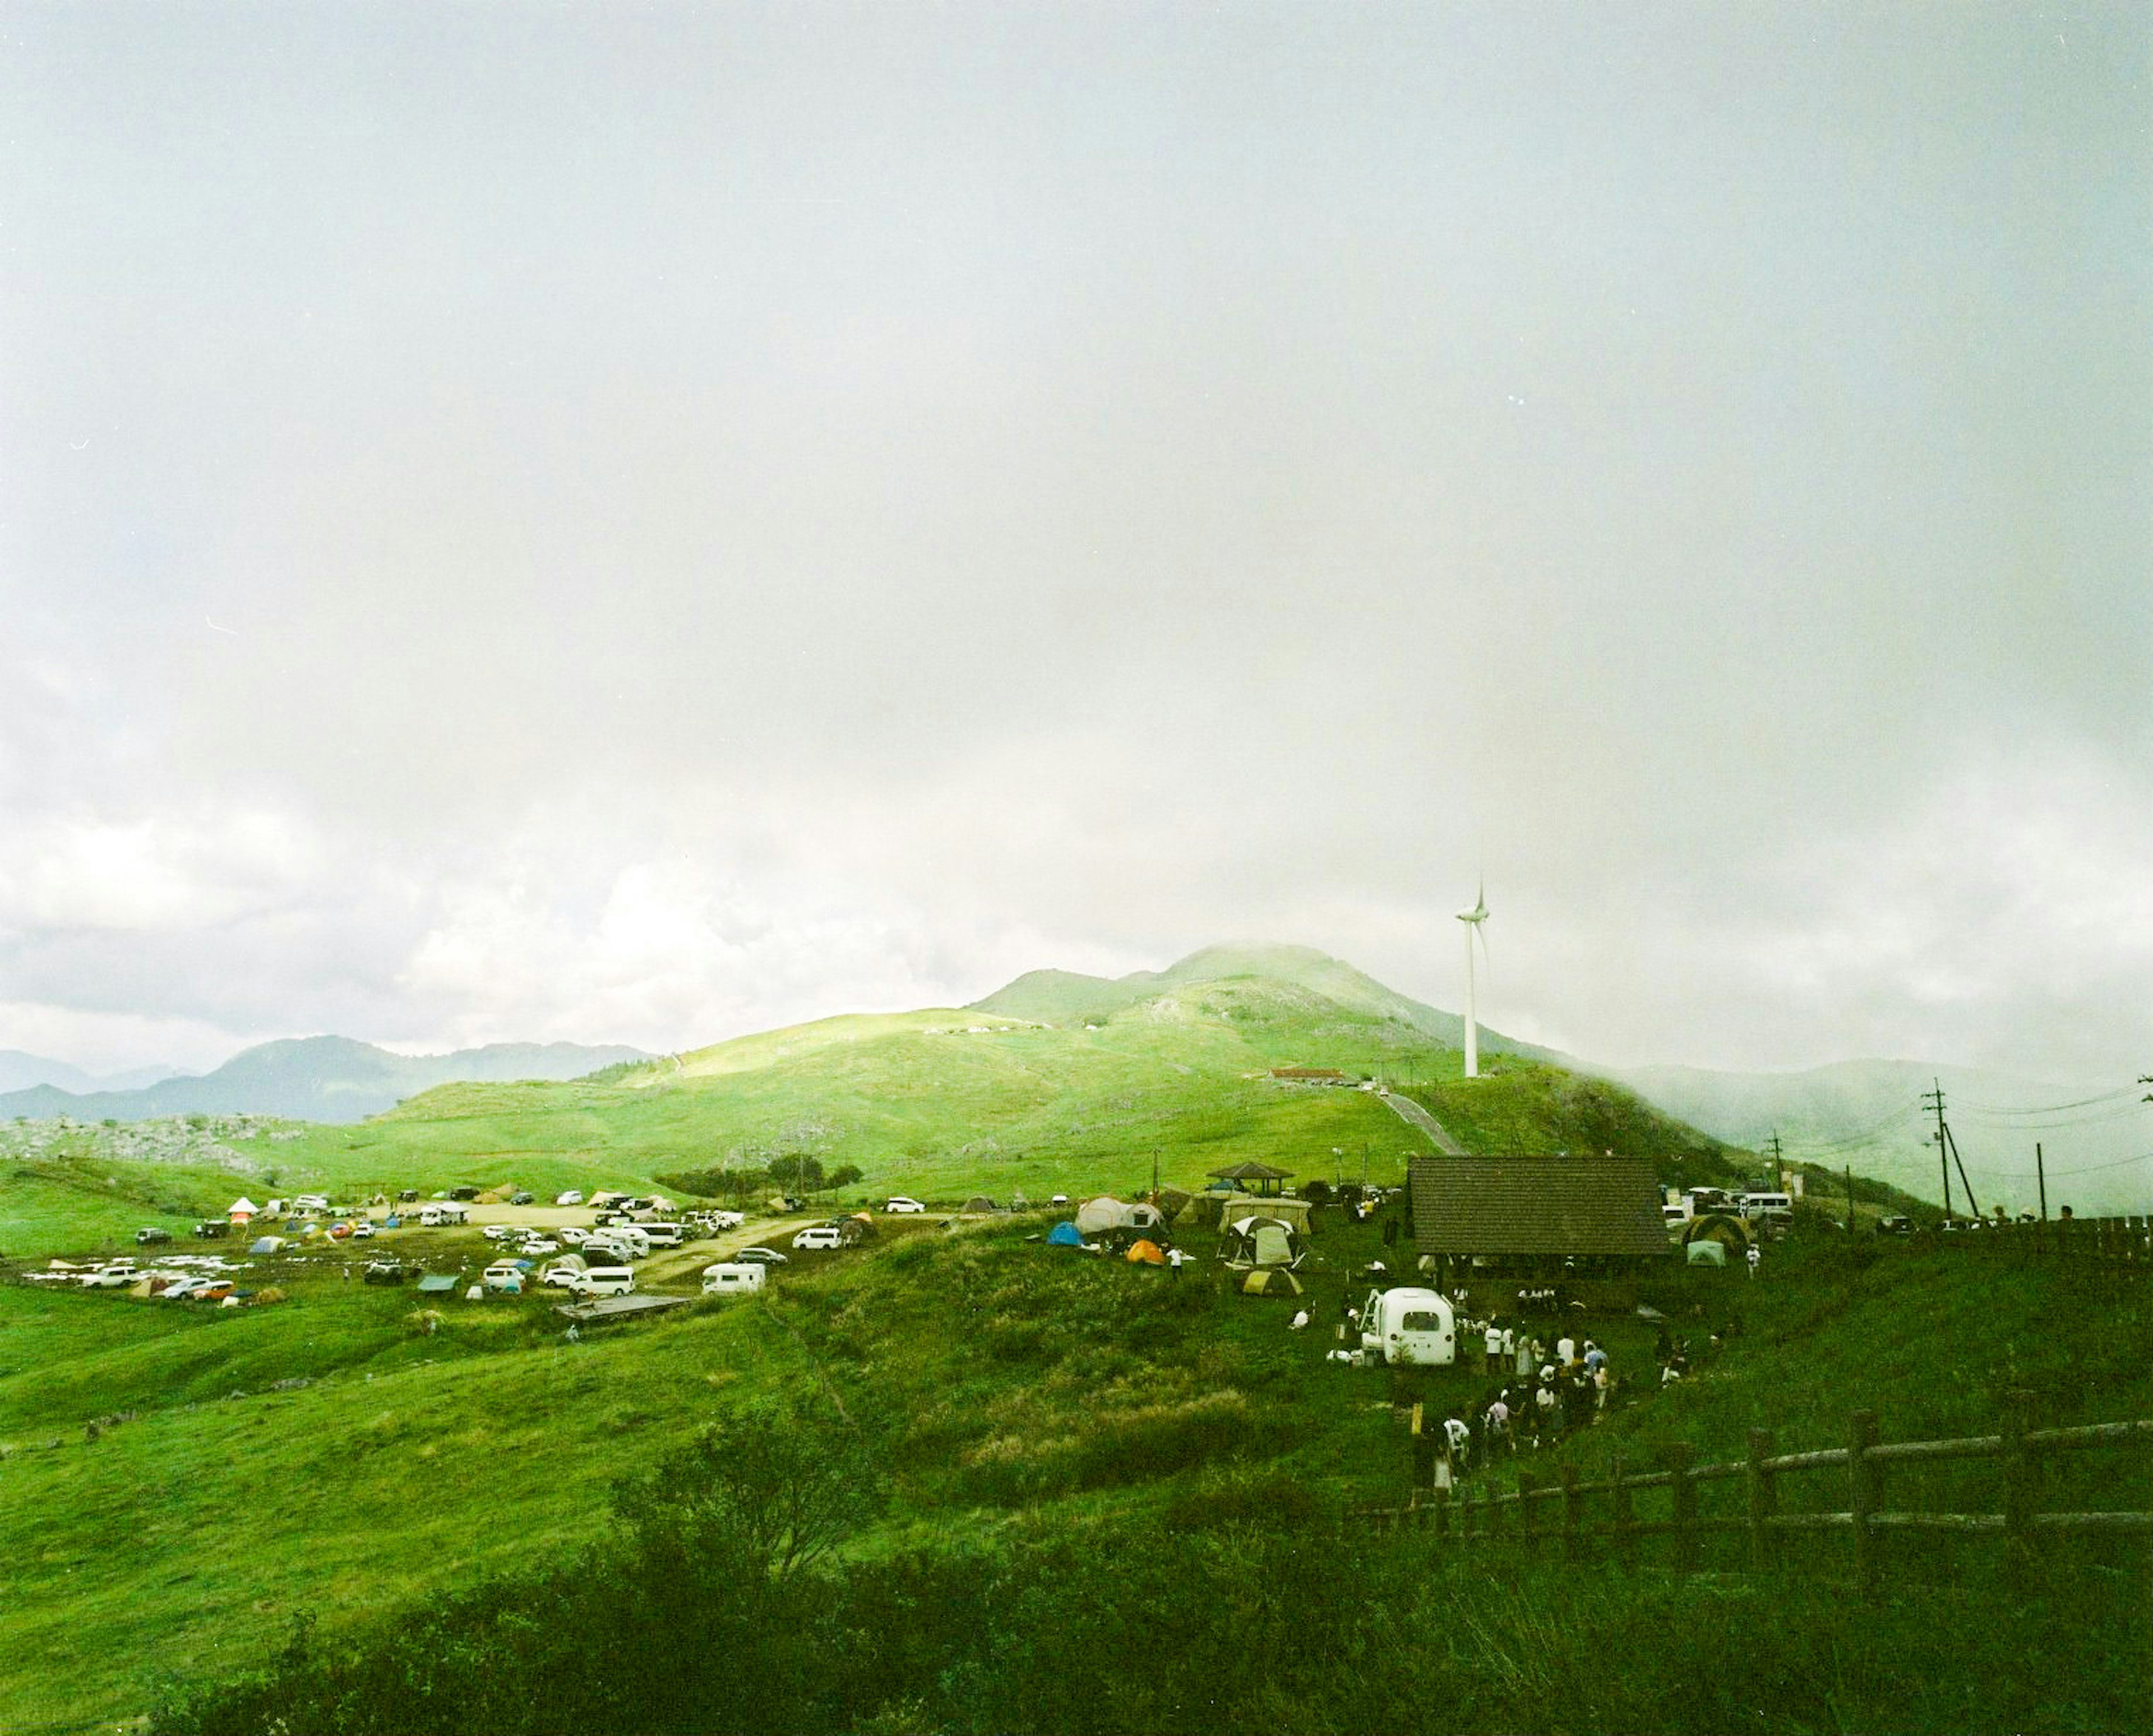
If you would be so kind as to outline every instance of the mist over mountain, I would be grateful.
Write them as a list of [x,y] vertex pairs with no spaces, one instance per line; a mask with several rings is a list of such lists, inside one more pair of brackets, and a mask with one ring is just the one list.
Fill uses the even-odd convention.
[[249,1048],[208,1074],[163,1078],[139,1089],[77,1092],[44,1084],[0,1094],[0,1117],[138,1120],[179,1113],[251,1113],[330,1123],[361,1121],[431,1087],[457,1081],[567,1080],[623,1061],[649,1059],[644,1051],[624,1046],[502,1043],[432,1056],[404,1056],[356,1040],[326,1036],[277,1041]]
[[1778,1133],[1789,1158],[1854,1171],[1940,1202],[1943,1186],[1932,1113],[1921,1099],[1939,1085],[1964,1176],[1954,1164],[1950,1187],[1961,1210],[1967,1183],[1983,1209],[2000,1202],[2013,1213],[2040,1204],[2033,1148],[2041,1145],[2049,1211],[2067,1202],[2079,1216],[2145,1211],[2153,1202],[2153,1106],[2141,1101],[2144,1087],[2129,1082],[2062,1082],[1911,1061],[1865,1059],[1784,1073],[1726,1072],[1677,1066],[1612,1069],[1576,1064],[1626,1086],[1664,1111],[1722,1139],[1756,1150]]

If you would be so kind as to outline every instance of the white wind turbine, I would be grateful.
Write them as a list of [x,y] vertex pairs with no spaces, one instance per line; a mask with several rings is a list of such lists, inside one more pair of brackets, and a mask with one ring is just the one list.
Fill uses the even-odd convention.
[[1483,926],[1489,914],[1484,902],[1484,879],[1478,890],[1475,906],[1469,911],[1458,914],[1457,919],[1466,924],[1466,948],[1468,967],[1468,1007],[1464,1024],[1464,1077],[1478,1077],[1477,987],[1474,953],[1474,939],[1477,935],[1484,957],[1487,949]]

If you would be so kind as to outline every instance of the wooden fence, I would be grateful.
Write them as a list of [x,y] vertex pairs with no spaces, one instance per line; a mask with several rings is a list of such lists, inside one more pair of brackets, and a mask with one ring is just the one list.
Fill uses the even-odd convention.
[[1986,1221],[1981,1228],[1926,1235],[1921,1240],[1942,1248],[1972,1252],[1988,1250],[2023,1255],[2038,1255],[2145,1273],[2153,1271],[2153,1217],[2134,1214],[2100,1218],[2057,1219],[2048,1222]]
[[[1697,1571],[1707,1536],[1728,1533],[1746,1538],[1746,1565],[1756,1571],[1771,1564],[1779,1537],[1795,1531],[1843,1534],[1850,1538],[1855,1572],[1865,1586],[1876,1581],[1880,1541],[1893,1532],[1923,1532],[1960,1538],[2001,1535],[2013,1571],[2023,1571],[2046,1540],[2090,1534],[2153,1535],[2153,1511],[2037,1511],[2039,1462],[2046,1456],[2134,1443],[2153,1447],[2153,1419],[2037,1431],[2026,1427],[2024,1406],[2012,1408],[2000,1433],[1938,1441],[1879,1443],[1874,1413],[1852,1413],[1845,1448],[1775,1454],[1770,1431],[1751,1430],[1744,1459],[1697,1466],[1692,1447],[1680,1443],[1659,1449],[1660,1469],[1632,1474],[1616,1461],[1606,1477],[1586,1480],[1573,1465],[1562,1465],[1551,1482],[1521,1469],[1516,1491],[1498,1493],[1491,1483],[1456,1494],[1441,1489],[1404,1508],[1362,1508],[1352,1516],[1382,1530],[1418,1528],[1466,1547],[1501,1542],[1534,1551],[1553,1545],[1565,1563],[1576,1564],[1603,1548],[1634,1564],[1646,1540],[1665,1538],[1672,1566]],[[1994,1459],[2003,1464],[2002,1512],[1894,1511],[1885,1504],[1886,1475],[1891,1466],[1951,1459]],[[1843,1478],[1844,1510],[1780,1511],[1782,1479],[1829,1473]],[[1718,1482],[1740,1482],[1746,1497],[1740,1514],[1701,1514],[1699,1490]],[[1640,1512],[1640,1496],[1658,1511]]]

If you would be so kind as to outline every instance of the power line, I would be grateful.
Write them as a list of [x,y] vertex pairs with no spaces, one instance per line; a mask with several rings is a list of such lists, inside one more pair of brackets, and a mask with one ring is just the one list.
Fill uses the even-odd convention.
[[2013,1107],[1981,1104],[1962,1105],[1962,1108],[1970,1107],[1977,1113],[2015,1116],[2041,1115],[2085,1107],[2134,1095],[2134,1087],[2124,1087],[2092,1097],[2057,1105]]

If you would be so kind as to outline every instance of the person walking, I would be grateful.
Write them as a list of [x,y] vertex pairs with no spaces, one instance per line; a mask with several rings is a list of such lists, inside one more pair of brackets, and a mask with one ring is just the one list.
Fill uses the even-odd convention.
[[1491,1320],[1486,1325],[1484,1331],[1484,1372],[1491,1376],[1499,1373],[1503,1352],[1503,1334],[1498,1324]]
[[1761,1250],[1753,1244],[1747,1251],[1746,1258],[1750,1278],[1754,1280],[1761,1262]]
[[1458,1418],[1453,1416],[1446,1419],[1443,1426],[1448,1456],[1455,1469],[1461,1472],[1468,1467],[1470,1433],[1466,1424]]

